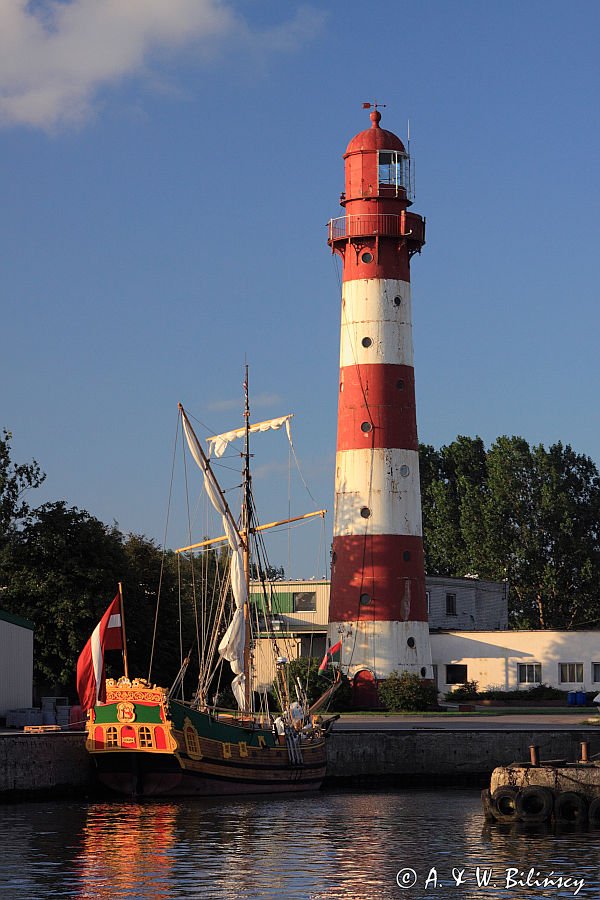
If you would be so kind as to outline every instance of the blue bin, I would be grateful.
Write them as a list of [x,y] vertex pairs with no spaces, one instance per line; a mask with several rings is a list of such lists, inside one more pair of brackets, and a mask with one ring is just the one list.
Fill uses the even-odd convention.
[[583,691],[580,691],[576,692],[576,705],[581,706],[585,706],[586,704],[586,693]]
[[568,706],[571,706],[576,705],[576,692],[572,691],[569,691],[567,697],[567,702]]

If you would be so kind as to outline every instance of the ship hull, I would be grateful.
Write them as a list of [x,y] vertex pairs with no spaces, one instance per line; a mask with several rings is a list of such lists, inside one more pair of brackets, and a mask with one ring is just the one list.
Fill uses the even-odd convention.
[[96,706],[88,724],[87,748],[93,758],[99,783],[112,791],[129,796],[213,796],[295,792],[318,790],[326,772],[326,748],[324,731],[317,729],[301,734],[290,731],[280,738],[271,727],[252,721],[193,709],[179,701],[169,701],[161,690],[110,686],[107,704]]

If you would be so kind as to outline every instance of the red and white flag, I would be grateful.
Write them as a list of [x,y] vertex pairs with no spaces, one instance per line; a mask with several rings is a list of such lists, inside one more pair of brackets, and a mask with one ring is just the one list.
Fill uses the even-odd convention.
[[84,713],[98,702],[104,702],[106,698],[104,659],[104,650],[123,649],[122,621],[120,595],[117,594],[93,632],[80,655],[77,665],[77,690]]
[[319,667],[318,672],[324,672],[327,668],[329,660],[332,659],[335,654],[341,650],[342,644],[341,638],[335,645],[331,647],[327,650]]

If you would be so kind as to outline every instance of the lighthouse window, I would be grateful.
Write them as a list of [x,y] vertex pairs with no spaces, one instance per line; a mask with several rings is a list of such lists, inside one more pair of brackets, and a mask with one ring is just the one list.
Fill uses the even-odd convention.
[[361,258],[364,263],[371,263],[373,260],[373,256],[370,252],[366,252],[362,254]]
[[411,649],[415,647],[415,641],[414,637],[409,637],[407,640],[407,644],[410,649],[411,647]]
[[407,178],[408,158],[397,152],[383,151],[379,151],[378,168],[378,180],[380,185],[392,185],[397,188],[407,186]]
[[400,474],[403,478],[408,476],[410,471],[408,466],[404,464],[400,467]]
[[369,337],[364,337],[362,340],[362,346],[366,348],[370,347],[372,344],[372,339]]
[[403,554],[403,560],[406,561],[410,561],[411,557],[410,551],[404,551]]
[[398,390],[403,390],[405,385],[404,381],[401,379],[400,378],[397,382],[396,386]]
[[371,601],[371,597],[368,593],[364,593],[360,595],[360,601],[361,605],[370,605]]
[[397,307],[401,305],[401,297],[399,296],[395,296],[393,301],[395,306],[397,306]]
[[365,518],[369,518],[371,515],[371,510],[367,507],[366,506],[361,508],[360,513],[361,517]]
[[371,423],[365,421],[361,424],[361,428],[362,432],[367,433],[368,433],[372,431],[372,427]]

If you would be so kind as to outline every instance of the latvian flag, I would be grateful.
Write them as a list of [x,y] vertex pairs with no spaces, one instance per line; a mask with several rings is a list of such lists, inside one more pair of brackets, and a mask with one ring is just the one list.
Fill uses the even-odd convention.
[[117,594],[90,637],[77,662],[77,690],[84,713],[98,702],[104,702],[106,698],[106,693],[104,663],[104,650],[123,649],[121,611],[119,594]]
[[333,659],[333,656],[341,650],[342,644],[341,638],[335,645],[330,647],[326,652],[320,665],[318,671],[323,673],[327,668],[330,659]]

